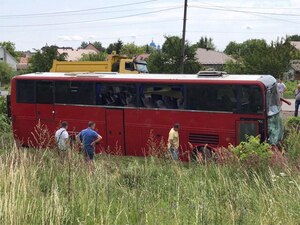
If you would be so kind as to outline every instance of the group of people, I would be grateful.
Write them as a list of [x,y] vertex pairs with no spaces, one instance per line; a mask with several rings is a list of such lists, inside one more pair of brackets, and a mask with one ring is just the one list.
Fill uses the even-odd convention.
[[[299,85],[298,83],[297,88],[294,93],[295,99],[295,109],[294,116],[296,117],[298,116],[298,112],[300,104],[300,83]],[[283,94],[286,90],[287,89],[285,84],[283,83],[281,79],[278,79],[277,82],[277,87],[279,95],[282,99],[283,95]]]
[[[90,121],[87,128],[83,130],[77,135],[77,139],[82,143],[82,150],[87,161],[90,161],[94,159],[95,151],[95,145],[103,139],[95,130],[95,126],[96,126],[95,122]],[[168,141],[168,147],[172,160],[179,160],[179,124],[176,122],[169,132]],[[55,132],[55,139],[57,147],[60,151],[66,151],[68,147],[68,143],[69,135],[67,130],[68,128],[68,123],[65,121],[63,121],[60,128]]]
[[[83,130],[78,134],[77,138],[82,144],[83,148],[83,152],[86,160],[94,160],[95,148],[96,143],[100,142],[102,138],[95,130],[95,126],[96,126],[95,122],[90,121],[87,128]],[[69,135],[67,130],[68,128],[68,124],[66,121],[62,121],[64,122],[61,122],[61,128],[56,131],[55,135],[55,139],[58,149],[62,151],[66,151],[68,147],[68,143]]]

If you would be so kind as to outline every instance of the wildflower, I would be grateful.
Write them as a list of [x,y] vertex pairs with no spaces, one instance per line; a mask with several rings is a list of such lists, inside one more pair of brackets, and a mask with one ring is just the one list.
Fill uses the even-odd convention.
[[286,174],[282,172],[278,174],[280,174],[280,176],[285,177],[286,175]]
[[276,175],[274,174],[271,175],[272,178],[276,178]]
[[276,182],[276,179],[272,179],[272,182]]
[[287,183],[291,184],[294,184],[294,181],[290,181]]

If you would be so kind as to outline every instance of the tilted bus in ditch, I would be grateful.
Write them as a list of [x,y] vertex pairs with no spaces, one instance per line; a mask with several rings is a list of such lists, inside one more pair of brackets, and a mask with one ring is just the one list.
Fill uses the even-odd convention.
[[[245,140],[247,135],[260,135],[261,140],[275,145],[282,139],[281,108],[275,78],[269,75],[231,75],[220,73],[201,73],[193,75],[155,74],[142,74],[138,75],[130,74],[104,73],[38,73],[17,76],[13,78],[11,90],[11,108],[12,122],[15,138],[27,146],[32,138],[32,132],[38,121],[47,126],[49,131],[53,133],[61,121],[67,121],[69,125],[69,130],[76,133],[87,127],[88,121],[96,121],[98,132],[104,137],[101,145],[104,149],[118,145],[123,155],[138,156],[144,156],[150,130],[155,137],[167,140],[169,129],[176,123],[180,123],[180,145],[185,147],[189,142],[195,147],[194,151],[205,145],[215,148],[231,144],[236,145]],[[179,151],[187,151],[182,147]]]

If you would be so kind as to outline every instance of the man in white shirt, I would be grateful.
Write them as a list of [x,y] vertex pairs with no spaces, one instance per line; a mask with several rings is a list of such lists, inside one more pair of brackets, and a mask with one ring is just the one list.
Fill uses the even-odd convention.
[[68,131],[67,133],[68,123],[64,121],[62,122],[61,123],[61,128],[56,131],[55,136],[56,143],[59,150],[63,150],[63,151],[67,150],[67,143],[69,136]]
[[286,88],[285,84],[283,83],[281,79],[278,79],[277,82],[277,87],[280,97],[283,97],[283,93],[285,92]]

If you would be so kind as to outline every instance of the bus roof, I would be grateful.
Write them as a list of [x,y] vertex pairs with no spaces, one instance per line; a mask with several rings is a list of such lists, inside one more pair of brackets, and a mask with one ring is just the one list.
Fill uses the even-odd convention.
[[31,78],[36,78],[53,79],[60,78],[73,79],[80,78],[80,80],[85,78],[91,80],[91,79],[96,81],[99,79],[104,80],[108,79],[109,80],[117,79],[120,81],[124,80],[125,81],[134,81],[136,82],[145,80],[149,81],[153,80],[158,81],[156,80],[183,81],[243,81],[257,81],[263,83],[267,88],[271,88],[276,83],[276,79],[270,75],[262,75],[254,74],[256,75],[242,74],[225,74],[221,76],[199,76],[196,74],[122,74],[111,72],[99,72],[89,73],[85,72],[67,73],[61,73],[46,72],[42,73],[35,73],[20,75],[14,78],[18,79],[22,77]]

